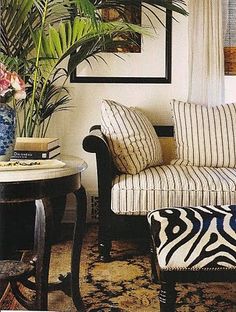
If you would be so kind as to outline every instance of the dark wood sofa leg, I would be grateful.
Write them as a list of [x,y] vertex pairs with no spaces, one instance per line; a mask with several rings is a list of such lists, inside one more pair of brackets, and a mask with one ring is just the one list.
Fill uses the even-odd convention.
[[111,224],[111,210],[107,209],[106,211],[102,211],[99,216],[99,220],[98,239],[98,244],[99,260],[103,262],[110,262],[111,260],[111,256],[110,254],[112,246],[112,242],[111,235],[112,231]]
[[111,240],[108,238],[104,239],[104,236],[103,238],[99,239],[98,245],[99,259],[100,261],[105,262],[110,262],[111,260],[111,254],[110,256],[111,248]]
[[111,248],[111,243],[105,242],[100,242],[98,246],[99,252],[99,257],[100,261],[105,262],[110,262],[111,260],[110,252]]
[[150,254],[151,270],[151,278],[152,282],[157,284],[159,281],[157,272],[156,261],[156,257],[154,247],[152,242],[150,239]]
[[173,282],[161,282],[161,287],[159,295],[160,305],[160,312],[175,312],[176,300],[177,294],[175,288],[175,283]]

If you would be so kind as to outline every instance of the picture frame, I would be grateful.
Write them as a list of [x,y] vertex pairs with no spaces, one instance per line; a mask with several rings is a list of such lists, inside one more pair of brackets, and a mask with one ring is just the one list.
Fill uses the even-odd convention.
[[[91,70],[90,74],[87,74],[87,70],[86,66],[89,67],[89,64],[84,64],[84,68],[79,71],[77,69],[73,71],[70,77],[70,82],[73,83],[124,83],[155,84],[164,84],[171,83],[172,51],[172,12],[168,11],[160,13],[166,15],[163,17],[164,23],[159,28],[161,32],[160,38],[162,38],[161,46],[163,46],[163,50],[159,56],[152,60],[153,64],[157,63],[161,60],[161,65],[162,71],[156,74],[153,72],[149,75],[148,71],[142,75],[140,71],[140,73],[131,74],[127,72],[125,76],[123,73],[116,73],[115,70],[109,68],[112,74],[107,73],[107,68],[106,70],[104,66],[104,73],[100,71],[101,66],[99,66],[99,71]],[[145,54],[144,52],[138,53],[126,53],[129,60],[134,59],[134,63],[136,57],[138,58],[142,57],[142,53]],[[129,68],[129,64],[125,62],[125,68]],[[148,58],[150,62],[150,57],[148,55],[147,60]],[[121,59],[124,55],[122,53]],[[156,68],[153,65],[152,68]],[[158,41],[156,43],[158,46]],[[111,64],[115,62],[110,62]],[[138,64],[138,61],[135,62]]]

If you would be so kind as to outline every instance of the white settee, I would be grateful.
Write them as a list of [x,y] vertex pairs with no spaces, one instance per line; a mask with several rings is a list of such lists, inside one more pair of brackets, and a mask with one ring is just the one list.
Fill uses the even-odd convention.
[[143,113],[133,108],[128,108],[113,101],[105,100],[102,105],[101,128],[96,126],[92,128],[90,133],[84,140],[83,145],[85,150],[96,153],[99,197],[99,252],[102,260],[109,260],[112,237],[112,219],[119,220],[114,216],[140,216],[159,208],[190,206],[219,205],[236,204],[236,131],[235,127],[236,117],[236,104],[225,105],[215,108],[208,108],[203,106],[172,100],[171,107],[173,116],[174,126],[157,126],[153,127]]

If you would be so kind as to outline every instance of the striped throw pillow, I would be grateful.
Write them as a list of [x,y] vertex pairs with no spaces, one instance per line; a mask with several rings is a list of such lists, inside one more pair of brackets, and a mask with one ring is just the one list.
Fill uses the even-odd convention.
[[133,108],[128,108],[111,100],[103,100],[101,110],[101,130],[106,137],[112,154],[114,162],[120,172],[132,174],[135,174],[143,170],[148,167],[158,165],[162,163],[162,158],[161,147],[154,128],[146,116],[141,112]]
[[173,100],[171,103],[174,122],[177,151],[177,160],[171,162],[174,164],[199,166],[216,167],[236,167],[236,104],[234,103],[213,107],[208,107],[180,101]]

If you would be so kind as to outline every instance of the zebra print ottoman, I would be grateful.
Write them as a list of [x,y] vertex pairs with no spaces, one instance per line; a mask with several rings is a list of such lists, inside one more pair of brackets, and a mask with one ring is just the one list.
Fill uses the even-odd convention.
[[161,283],[161,288],[159,296],[161,311],[166,311],[170,312],[175,311],[175,302],[176,298],[175,285],[176,282],[191,282],[202,281],[206,282],[221,281],[236,281],[236,205],[223,205],[219,206],[179,207],[160,209],[150,212],[147,216],[151,232],[153,246],[152,255],[152,264],[153,276],[159,279]]

